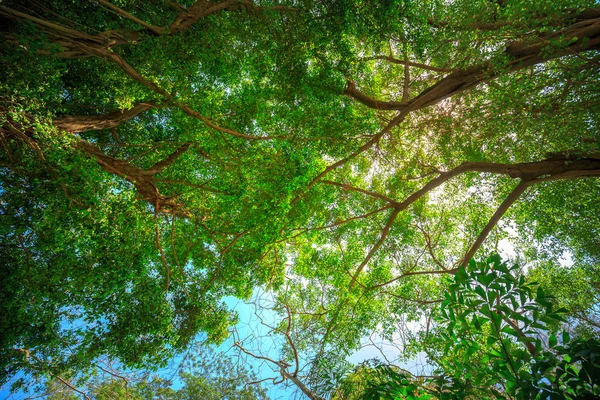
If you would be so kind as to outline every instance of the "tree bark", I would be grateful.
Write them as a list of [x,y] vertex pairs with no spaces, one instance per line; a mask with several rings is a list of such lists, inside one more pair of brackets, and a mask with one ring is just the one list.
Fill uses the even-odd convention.
[[323,398],[315,394],[299,379],[295,376],[289,373],[283,368],[281,368],[281,374],[286,378],[292,381],[309,399],[314,400],[324,400]]
[[154,175],[158,173],[168,166],[174,163],[179,156],[189,149],[191,143],[187,143],[181,146],[166,159],[157,163],[148,170],[144,170],[126,161],[115,158],[106,154],[96,145],[80,139],[74,146],[95,159],[101,168],[110,173],[128,181],[133,184],[141,198],[154,206],[156,213],[162,213],[189,216],[189,212],[185,210],[182,204],[177,201],[172,197],[161,194],[157,188]]
[[[377,242],[371,248],[352,276],[349,289],[354,287],[361,272],[376,252],[383,244],[388,235],[395,220],[399,213],[404,210],[417,200],[454,177],[467,172],[479,172],[506,175],[521,181],[496,211],[488,223],[469,250],[461,260],[461,265],[468,263],[483,243],[493,228],[497,224],[508,209],[520,196],[526,188],[537,183],[542,182],[565,179],[572,179],[592,177],[600,177],[600,159],[596,158],[594,152],[590,158],[585,158],[585,153],[580,153],[581,159],[549,159],[535,162],[512,164],[507,164],[488,162],[466,162],[453,169],[442,173],[436,178],[431,180],[419,190],[413,193],[401,202],[393,200],[393,210],[384,227]],[[450,270],[445,270],[444,273],[455,273],[459,269],[455,268]],[[415,275],[414,273],[403,276]]]
[[[166,158],[157,162],[148,169],[142,169],[126,161],[110,156],[95,144],[78,138],[75,142],[74,147],[95,159],[102,169],[133,184],[139,195],[153,206],[156,213],[165,213],[189,217],[191,216],[188,210],[172,196],[166,196],[160,193],[156,185],[155,175],[159,173],[176,162],[178,158],[186,152],[191,146],[189,142],[182,144]],[[30,127],[26,127],[9,117],[6,107],[0,107],[0,115],[6,118],[4,123],[0,128],[0,137],[5,145],[10,140],[27,145],[38,154],[40,160],[45,160],[43,149],[38,143]],[[109,124],[116,124],[123,115],[129,112],[133,115],[143,109],[147,109],[153,106],[146,103],[141,104],[125,112],[117,112],[109,114],[116,117],[102,124],[100,116],[94,117],[85,116],[75,117],[69,117],[77,122],[70,121],[70,125],[63,121],[63,125],[58,124],[59,130],[61,126],[84,128],[88,130]],[[87,118],[92,118],[91,120],[83,121]]]
[[[600,49],[600,11],[594,12],[588,10],[573,18],[576,22],[569,26],[558,31],[541,35],[531,40],[516,41],[508,46],[501,56],[474,66],[452,72],[408,102],[390,102],[374,99],[360,92],[352,81],[348,81],[344,93],[371,108],[383,110],[408,110],[412,111],[428,107],[452,96],[472,88],[481,83],[489,81],[503,74],[512,72],[566,55],[577,54],[583,51]],[[569,45],[553,50],[548,44],[559,39]],[[396,117],[391,126],[397,125],[401,121],[400,117]]]
[[[31,21],[52,37],[54,43],[59,45],[62,51],[57,52],[49,47],[37,49],[38,53],[46,55],[55,55],[62,58],[74,59],[83,58],[92,56],[84,49],[80,49],[73,40],[77,40],[81,45],[85,40],[88,45],[102,46],[107,49],[126,44],[136,44],[144,40],[147,35],[159,36],[164,35],[174,35],[188,30],[202,19],[219,12],[239,10],[245,8],[256,10],[298,11],[298,8],[283,6],[258,6],[247,0],[226,0],[218,2],[206,0],[200,0],[185,8],[180,6],[177,10],[181,11],[169,25],[162,27],[151,24],[137,17],[106,0],[97,0],[102,6],[121,17],[128,19],[144,28],[139,30],[126,29],[112,30],[105,31],[93,36],[67,28],[53,22],[36,17],[4,6],[0,6],[0,14],[13,18]],[[9,42],[19,45],[18,38],[10,33],[3,33]]]
[[117,127],[124,122],[131,119],[148,110],[154,108],[160,108],[153,102],[138,103],[128,110],[119,110],[107,114],[97,115],[90,115],[68,116],[52,120],[52,122],[59,130],[71,133],[78,133],[96,130],[112,129]]
[[354,81],[348,80],[345,88],[343,93],[349,96],[363,104],[371,108],[379,110],[400,110],[408,106],[408,102],[404,102],[381,101],[367,95],[358,90]]
[[481,246],[489,234],[509,208],[513,205],[524,192],[530,184],[528,181],[521,181],[497,209],[487,224],[481,232],[466,254],[464,256],[460,265],[466,267],[477,251]]

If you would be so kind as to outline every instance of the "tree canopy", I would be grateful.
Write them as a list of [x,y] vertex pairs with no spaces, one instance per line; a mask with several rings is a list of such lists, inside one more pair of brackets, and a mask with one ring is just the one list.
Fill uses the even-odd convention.
[[[337,368],[372,335],[403,345],[403,358],[425,353],[432,365],[443,365],[454,352],[465,353],[466,347],[439,349],[439,344],[407,327],[444,337],[440,303],[457,289],[452,280],[465,274],[471,259],[484,259],[492,252],[509,252],[521,267],[519,285],[539,283],[581,344],[599,334],[600,262],[600,10],[593,0],[324,1],[96,0],[6,0],[0,4],[0,259],[0,359],[2,384],[22,373],[55,381],[92,371],[100,358],[113,359],[125,368],[156,369],[187,349],[200,334],[209,343],[222,343],[238,320],[222,299],[229,295],[248,300],[256,290],[269,292],[281,322],[270,327],[272,336],[279,336],[280,354],[276,359],[234,334],[234,346],[242,356],[263,360],[274,369],[273,383],[291,383],[311,399],[326,395],[315,389],[328,368]],[[536,334],[547,342],[561,327],[560,321],[520,336],[494,337],[504,343],[530,343]],[[522,383],[503,378],[488,385],[508,392]],[[511,271],[498,262],[492,270],[508,279]],[[527,321],[512,317],[515,326],[525,332]],[[333,387],[345,380],[336,372]]]
[[177,400],[193,400],[197,399],[218,400],[257,400],[267,399],[264,390],[258,386],[245,385],[256,378],[255,374],[244,367],[236,364],[232,359],[207,347],[196,345],[187,354],[178,369],[178,373],[181,383],[177,389],[173,389],[170,381],[163,376],[147,373],[142,375],[131,373],[121,375],[110,365],[104,365],[99,374],[86,382],[83,390],[71,387],[55,379],[46,382],[43,395],[49,400],[76,400],[82,395],[87,399],[103,400],[124,399],[142,400],[146,399]]

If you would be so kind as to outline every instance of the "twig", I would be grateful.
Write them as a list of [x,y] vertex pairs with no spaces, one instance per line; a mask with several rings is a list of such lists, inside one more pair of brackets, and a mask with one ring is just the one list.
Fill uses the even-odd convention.
[[155,228],[156,240],[156,244],[158,249],[160,253],[162,263],[165,268],[167,274],[166,278],[166,285],[165,290],[166,294],[168,294],[171,278],[171,271],[169,266],[164,252],[162,246],[160,242],[160,237],[158,225],[156,225]]

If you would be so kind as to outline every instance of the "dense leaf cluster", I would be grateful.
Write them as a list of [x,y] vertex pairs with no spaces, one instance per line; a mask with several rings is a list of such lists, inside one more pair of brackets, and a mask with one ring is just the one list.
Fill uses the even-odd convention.
[[[559,386],[594,393],[577,366],[593,356],[564,356],[598,333],[600,190],[600,81],[597,67],[600,47],[600,10],[594,0],[321,1],[221,0],[152,1],[126,0],[6,0],[0,4],[0,255],[0,383],[22,371],[30,379],[82,377],[96,369],[98,361],[105,356],[128,368],[156,368],[186,349],[200,333],[212,343],[224,341],[238,317],[222,301],[227,295],[247,300],[258,287],[276,302],[269,310],[282,318],[270,331],[280,337],[279,358],[243,347],[253,339],[236,341],[234,348],[273,367],[272,383],[291,383],[312,399],[327,373],[329,390],[341,380],[348,356],[372,335],[402,345],[405,358],[427,352],[453,379],[470,374],[468,384],[484,391],[502,383],[506,392],[552,391]],[[514,282],[511,269],[498,262],[477,272],[466,269],[471,259],[494,252],[514,254],[529,271]],[[575,325],[571,339],[545,346],[543,331],[554,333],[564,321]],[[485,366],[469,372],[465,360],[477,358]],[[436,321],[438,303],[445,301],[445,319]],[[387,367],[368,366],[364,371],[392,371]]]
[[415,378],[411,373],[376,360],[368,360],[342,379],[332,398],[349,399],[359,398],[370,399],[496,398],[501,399],[596,399],[600,393],[600,341],[596,339],[573,338],[566,329],[557,337],[556,321],[564,320],[566,309],[555,308],[552,298],[537,284],[526,281],[518,266],[509,266],[496,255],[479,262],[472,261],[467,268],[461,268],[452,280],[444,301],[440,304],[435,332],[426,332],[424,342],[431,341],[429,357],[437,366],[433,376]]

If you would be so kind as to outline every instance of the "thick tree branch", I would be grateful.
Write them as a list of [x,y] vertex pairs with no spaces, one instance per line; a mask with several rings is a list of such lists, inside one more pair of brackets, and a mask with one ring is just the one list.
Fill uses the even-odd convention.
[[[530,40],[516,41],[509,45],[500,56],[477,65],[453,72],[442,79],[409,102],[391,102],[381,101],[370,97],[357,90],[353,81],[348,81],[347,86],[343,92],[371,108],[383,110],[403,110],[409,107],[413,110],[425,108],[438,103],[443,100],[507,73],[512,72],[563,56],[600,48],[600,15],[586,11],[578,18],[572,18],[578,22],[558,31],[545,34]],[[548,44],[559,40],[567,45],[557,48],[553,48]],[[400,123],[401,119],[397,117],[393,127]],[[502,64],[504,68],[497,68]]]
[[184,153],[190,148],[191,144],[192,143],[188,142],[180,146],[176,151],[171,154],[164,160],[162,160],[156,163],[151,167],[144,171],[146,174],[150,174],[154,175],[160,172],[164,169],[171,165]]
[[168,31],[172,34],[178,33],[187,30],[201,19],[220,11],[238,9],[244,6],[244,2],[237,0],[228,0],[217,2],[206,0],[199,0],[187,8],[184,12],[180,13],[170,25]]
[[495,212],[487,224],[481,232],[469,250],[464,256],[460,264],[462,266],[466,266],[483,243],[491,231],[510,207],[523,193],[532,183],[522,180],[515,188],[505,199]]
[[[130,77],[148,88],[168,100],[172,100],[172,95],[155,83],[145,78],[134,68],[129,64],[125,60],[115,53],[102,48],[95,47],[83,46],[85,50],[101,58],[114,62]],[[276,137],[266,136],[256,136],[244,134],[227,128],[224,128],[216,124],[209,118],[202,115],[184,103],[180,102],[175,104],[189,116],[199,120],[209,127],[218,131],[232,136],[250,140],[270,140]]]
[[349,96],[363,104],[371,108],[379,110],[400,110],[406,107],[409,104],[405,101],[399,102],[381,101],[371,97],[363,93],[356,88],[356,84],[352,80],[348,80],[345,88],[343,93]]
[[[151,80],[146,78],[120,56],[116,53],[110,50],[105,37],[101,38],[91,36],[75,30],[16,11],[0,5],[0,13],[10,16],[31,21],[42,28],[47,32],[61,38],[59,44],[70,51],[94,56],[114,63],[120,67],[128,76],[169,101],[173,100],[173,95]],[[202,115],[186,104],[179,102],[174,104],[189,116],[199,120],[209,127],[218,131],[232,136],[249,140],[270,140],[277,137],[248,135],[215,124],[211,119]],[[179,27],[186,26],[189,15],[196,15],[194,10],[198,10],[202,7],[209,5],[209,10],[226,8],[233,3],[239,4],[238,1],[227,1],[219,3],[215,3],[208,1],[199,1],[189,8],[184,18],[178,23]],[[138,104],[136,111],[142,112]],[[66,125],[68,128],[68,121],[64,121]]]
[[[454,72],[426,90],[412,100],[405,103],[401,102],[383,102],[370,97],[357,90],[353,81],[348,81],[344,93],[372,108],[379,109],[399,110],[400,111],[383,129],[350,155],[326,167],[323,171],[313,178],[307,186],[306,191],[292,200],[292,206],[300,200],[306,192],[312,188],[315,184],[330,172],[344,165],[369,149],[394,128],[403,122],[410,112],[436,104],[447,98],[495,78],[501,73],[499,68],[493,68],[493,63],[488,61],[476,66]],[[505,66],[503,73],[511,72],[565,55],[576,54],[582,51],[600,48],[600,18],[597,13],[584,11],[576,24],[537,39],[537,46],[520,49],[518,43],[524,42],[515,42],[513,48],[509,46],[500,58],[499,63],[503,65],[508,57],[509,61]],[[570,45],[553,52],[547,45],[549,40],[559,38]],[[519,51],[530,51],[529,55],[520,54]],[[437,183],[432,182],[436,186],[444,182]]]
[[[139,33],[134,31],[119,31],[111,30],[103,32],[95,36],[73,29],[66,27],[54,22],[35,17],[25,13],[0,5],[0,15],[4,15],[10,18],[29,21],[36,25],[40,30],[47,34],[50,39],[63,50],[57,53],[55,48],[44,46],[37,49],[38,54],[53,55],[64,58],[80,58],[92,56],[89,52],[80,47],[97,47],[108,50],[117,45],[132,43],[139,41]],[[7,41],[16,45],[20,45],[17,37],[9,33],[3,33]]]
[[2,14],[9,17],[31,21],[42,29],[58,34],[70,39],[84,40],[101,45],[105,43],[102,38],[89,35],[83,32],[68,28],[56,23],[32,16],[28,14],[0,5],[0,14]]
[[173,22],[169,26],[168,33],[173,34],[178,33],[189,29],[200,20],[221,11],[233,11],[247,8],[253,10],[265,10],[288,11],[299,11],[298,8],[287,6],[255,6],[251,0],[227,0],[216,2],[205,0],[200,0],[186,8],[184,12],[180,13]]
[[[161,171],[152,172],[142,169],[128,162],[110,156],[106,154],[96,145],[80,139],[74,146],[96,159],[101,168],[108,172],[132,183],[142,198],[154,206],[157,213],[168,213],[187,216],[191,216],[183,207],[181,203],[177,202],[174,197],[162,195],[156,186],[154,174]],[[163,166],[159,170],[164,169],[175,161],[177,157],[187,149],[185,144],[164,161],[157,163]]]
[[[2,6],[0,6],[0,13],[10,17],[28,20],[48,30],[54,34],[59,33],[56,43],[66,47],[63,52],[53,53],[52,49],[42,48],[37,50],[42,54],[54,54],[66,58],[82,58],[90,55],[84,52],[70,48],[69,43],[59,39],[63,38],[83,40],[109,48],[118,45],[138,43],[144,39],[142,34],[147,33],[154,35],[174,35],[188,30],[202,19],[221,11],[232,11],[246,8],[254,10],[299,11],[298,8],[286,6],[258,6],[247,0],[228,0],[217,2],[206,0],[200,0],[186,8],[172,1],[168,0],[169,4],[180,12],[170,25],[163,27],[154,25],[143,20],[106,0],[96,0],[99,4],[115,14],[132,21],[145,29],[138,30],[121,29],[117,31],[111,30],[92,36],[28,14]],[[8,40],[18,45],[18,40],[8,33]]]
[[[424,195],[456,176],[468,172],[480,172],[507,175],[513,178],[518,178],[522,181],[499,208],[463,260],[461,265],[472,256],[481,245],[491,230],[497,223],[505,212],[528,186],[543,181],[563,179],[570,179],[600,176],[600,159],[588,158],[574,160],[557,160],[553,159],[536,162],[513,164],[504,164],[488,162],[466,162],[451,170],[442,173],[436,178],[429,182],[419,190],[410,195],[407,199],[397,205],[383,229],[379,239],[361,263],[352,278],[349,288],[354,286],[360,273],[385,240],[394,221],[398,214]],[[438,272],[425,271],[414,273],[407,273],[381,285],[386,285],[405,276]],[[445,270],[439,273],[455,273],[457,268]]]
[[117,127],[124,122],[131,119],[148,110],[154,108],[161,108],[151,101],[138,103],[128,110],[119,110],[107,114],[97,115],[89,115],[67,116],[52,120],[52,122],[59,130],[74,133],[78,133],[96,130],[112,129]]

